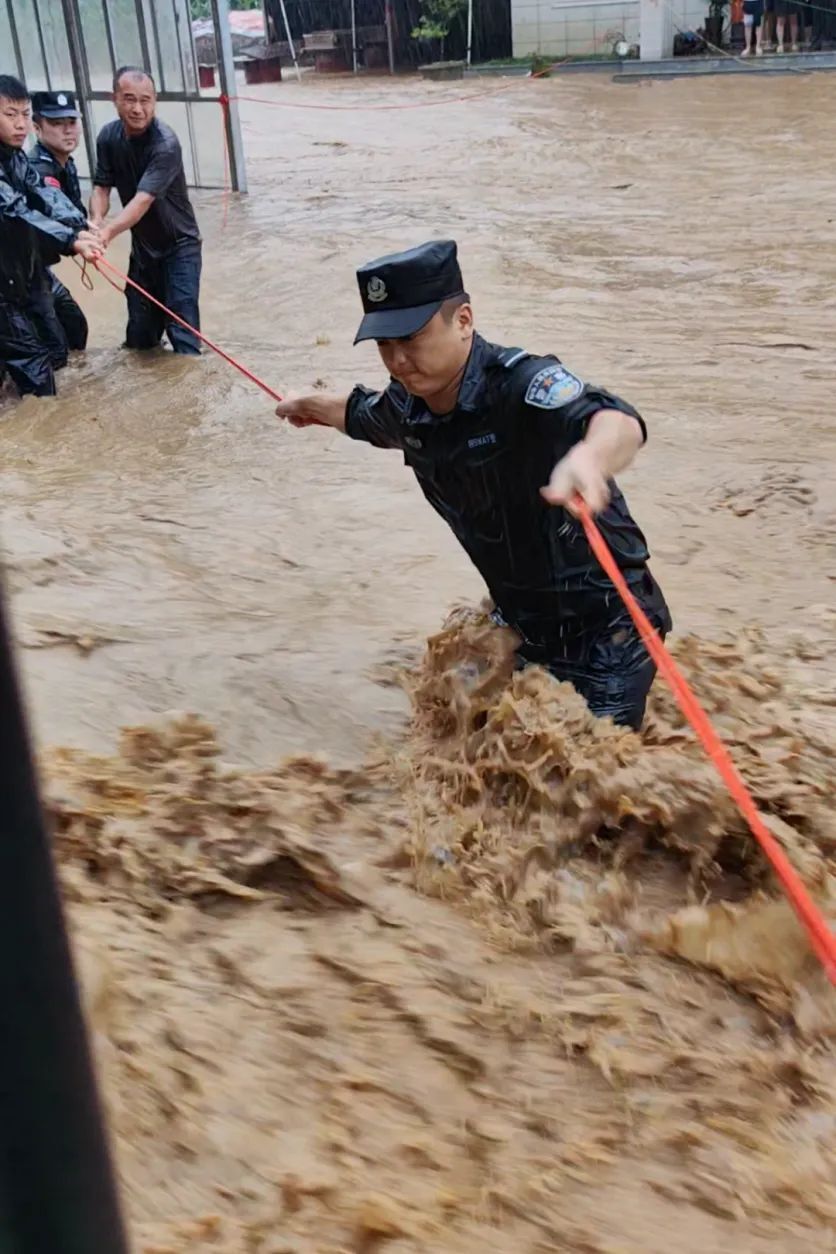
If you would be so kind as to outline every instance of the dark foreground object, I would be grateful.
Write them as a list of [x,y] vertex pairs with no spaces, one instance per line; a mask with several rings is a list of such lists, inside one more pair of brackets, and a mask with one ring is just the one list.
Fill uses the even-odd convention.
[[54,870],[30,752],[0,587],[0,910],[0,1251],[4,1254],[128,1254]]

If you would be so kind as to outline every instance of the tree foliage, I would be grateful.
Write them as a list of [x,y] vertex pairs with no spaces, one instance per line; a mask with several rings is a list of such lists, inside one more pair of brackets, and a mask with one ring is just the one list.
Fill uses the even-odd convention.
[[435,39],[443,41],[449,33],[454,22],[466,7],[467,0],[422,0],[422,12],[418,26],[413,29],[412,34],[413,39]]
[[[211,17],[211,5],[210,0],[189,0],[190,11],[193,19]],[[233,10],[252,10],[261,8],[261,0],[229,0],[229,8]]]

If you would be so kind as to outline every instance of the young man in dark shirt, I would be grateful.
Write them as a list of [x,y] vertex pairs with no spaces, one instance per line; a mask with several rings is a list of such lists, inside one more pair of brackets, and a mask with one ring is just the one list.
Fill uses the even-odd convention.
[[[37,140],[29,155],[30,161],[41,176],[46,186],[60,190],[86,218],[78,175],[72,154],[79,145],[81,134],[80,117],[73,92],[33,92],[32,101],[33,124]],[[82,310],[69,291],[58,279],[54,272],[50,270],[49,275],[55,313],[66,337],[69,350],[84,350],[88,337],[88,325]],[[54,258],[47,254],[45,259],[50,265]]]
[[0,74],[0,367],[8,371],[20,394],[55,395],[54,370],[66,362],[67,342],[55,315],[44,255],[50,251],[57,255],[79,254],[89,260],[95,260],[102,254],[96,237],[86,229],[85,217],[59,190],[45,185],[24,152],[24,145],[31,128],[31,105],[26,86],[13,77]]
[[[103,127],[98,137],[94,188],[90,203],[91,222],[99,228],[104,246],[126,229],[133,233],[129,276],[192,326],[199,329],[199,286],[201,267],[201,238],[187,191],[180,142],[172,129],[155,117],[156,91],[152,78],[142,70],[128,67],[118,70],[114,80],[114,101],[119,118]],[[199,354],[199,340],[129,286],[126,292],[128,311],[126,348],[149,349],[159,346],[164,332],[176,353]],[[113,186],[118,190],[123,209],[114,219],[105,222]]]
[[632,590],[662,635],[671,628],[667,605],[648,568],[648,546],[612,476],[629,465],[646,438],[645,424],[634,408],[602,388],[583,383],[556,359],[490,345],[476,334],[454,242],[442,240],[362,266],[357,275],[365,313],[356,341],[374,339],[391,380],[382,393],[358,386],[348,397],[313,396],[281,403],[276,412],[297,427],[323,423],[381,448],[399,448],[431,506],[444,518],[484,578],[496,607],[495,620],[517,630],[519,664],[539,663],[583,694],[592,712],[638,729],[655,668],[620,598],[592,552],[572,506],[578,493],[598,516],[598,524]]

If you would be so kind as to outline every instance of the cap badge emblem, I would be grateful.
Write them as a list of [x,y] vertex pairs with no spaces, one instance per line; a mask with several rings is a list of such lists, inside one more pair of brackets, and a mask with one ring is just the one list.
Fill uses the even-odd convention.
[[369,301],[376,303],[380,303],[386,300],[388,296],[388,292],[384,281],[380,278],[376,276],[370,279],[367,286],[367,294]]
[[68,101],[66,95],[63,93],[59,93],[56,98],[58,105],[63,107],[67,105]]

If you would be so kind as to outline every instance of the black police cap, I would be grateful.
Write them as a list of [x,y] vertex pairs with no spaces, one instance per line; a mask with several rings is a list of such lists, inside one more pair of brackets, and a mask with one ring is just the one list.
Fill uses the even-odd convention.
[[33,93],[31,99],[32,111],[34,115],[49,119],[76,118],[80,116],[74,93],[67,91],[39,91]]
[[363,266],[356,273],[365,315],[354,341],[401,339],[415,334],[435,315],[445,300],[464,295],[463,281],[457,258],[457,244],[453,241],[432,241],[407,251],[386,256]]

